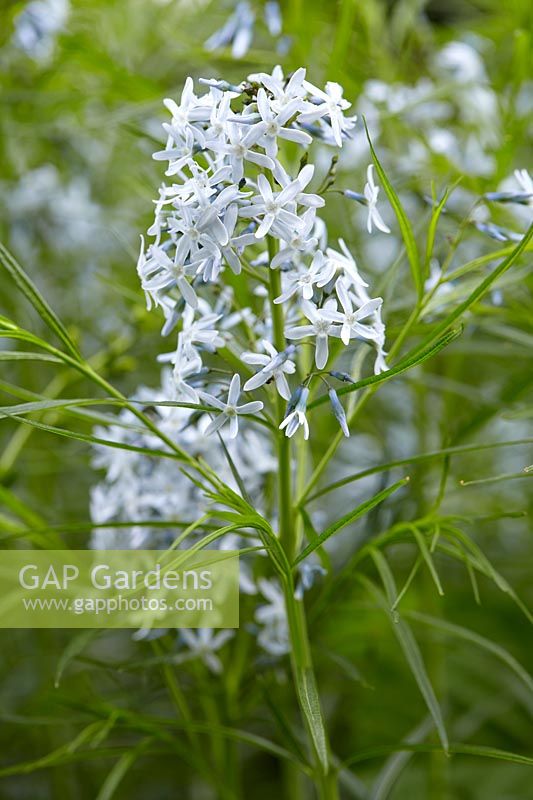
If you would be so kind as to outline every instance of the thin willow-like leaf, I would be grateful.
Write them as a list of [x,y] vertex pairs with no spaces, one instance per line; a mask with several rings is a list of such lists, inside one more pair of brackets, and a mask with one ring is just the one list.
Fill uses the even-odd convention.
[[435,724],[444,752],[448,751],[448,738],[441,710],[430,681],[416,640],[406,622],[396,612],[390,611],[396,600],[397,593],[393,575],[383,555],[378,550],[373,550],[371,554],[384,585],[387,597],[383,596],[382,592],[365,576],[358,576],[387,615],[417,684]]
[[[445,282],[452,282],[465,275],[482,267],[491,262],[507,256],[513,252],[514,244],[510,244],[496,251],[490,252],[471,260],[452,271],[447,273],[444,277]],[[529,243],[526,248],[527,253],[533,248]]]
[[[533,757],[487,746],[451,743],[448,749],[449,755],[463,755],[494,759],[533,767]],[[343,762],[348,766],[388,755],[391,753],[405,751],[417,753],[427,753],[442,752],[438,746],[427,744],[412,744],[405,742],[372,748],[362,751]]]
[[439,577],[425,539],[419,529],[415,525],[411,528],[421,553],[422,557],[426,564],[437,589],[438,593],[442,596],[444,593]]
[[440,618],[435,617],[416,611],[407,611],[406,616],[456,638],[460,638],[473,644],[494,655],[504,663],[516,674],[529,690],[533,693],[533,678],[521,664],[503,647],[481,635],[464,627]]
[[297,565],[322,545],[332,536],[339,532],[349,524],[362,517],[382,502],[386,500],[389,496],[404,486],[409,482],[409,476],[402,479],[378,493],[338,520],[321,533],[316,540],[309,543],[294,561],[293,566]]
[[[308,542],[312,543],[318,540],[319,535],[314,526],[311,518],[304,507],[299,508],[299,512],[303,520],[304,525],[304,529]],[[331,572],[332,566],[330,557],[326,550],[320,545],[316,552],[322,566],[327,572]]]
[[306,502],[310,503],[328,493],[351,483],[381,472],[387,472],[394,468],[434,460],[448,456],[460,455],[460,454],[514,446],[533,444],[533,438],[523,438],[525,439],[509,440],[500,442],[471,444],[444,448],[426,453],[417,454],[403,459],[398,459],[365,469],[334,482],[307,498]]
[[97,445],[141,453],[146,455],[172,459],[180,462],[183,460],[180,455],[172,451],[168,451],[127,444],[113,440],[73,431],[55,426],[39,422],[30,418],[19,416],[13,416],[13,419],[19,422],[53,434],[93,445]]
[[431,219],[428,226],[425,257],[423,271],[423,279],[426,280],[429,275],[430,269],[430,264],[433,254],[437,228],[442,213],[451,194],[461,180],[457,179],[451,187],[446,188],[441,199],[433,209]]
[[[74,407],[79,407],[95,405],[109,405],[123,407],[128,407],[132,401],[128,400],[123,400],[112,398],[78,398],[46,399],[11,405],[12,406],[0,406],[0,418],[5,417],[15,416],[19,417],[25,414],[36,412],[51,410],[59,410]],[[199,411],[207,411],[211,410],[209,406],[204,406],[185,403],[171,403],[177,408],[190,408]],[[144,401],[143,406],[151,404]]]
[[390,610],[394,612],[401,602],[401,601],[406,594],[419,570],[422,563],[422,557],[418,555],[405,582],[403,586],[397,594],[397,596],[392,606]]
[[514,473],[506,473],[481,479],[467,480],[461,480],[459,484],[463,487],[498,483],[511,480],[522,479],[530,477],[533,477],[533,472],[526,467],[522,472]]
[[476,543],[471,538],[458,528],[454,526],[445,525],[444,529],[448,532],[464,546],[465,550],[474,556],[475,562],[472,564],[490,578],[491,578],[501,591],[509,595],[531,623],[533,624],[533,616],[531,612],[507,581],[495,568]]
[[251,503],[251,499],[247,491],[245,484],[225,443],[219,431],[217,431],[217,436],[227,462],[238,487],[244,499]]
[[62,360],[50,354],[44,353],[38,353],[23,351],[0,351],[0,361],[11,361],[15,362],[20,361],[36,361],[47,362],[57,364],[62,364]]
[[59,687],[64,671],[71,661],[81,654],[85,648],[95,637],[98,633],[98,629],[88,629],[76,633],[69,642],[60,657],[58,661],[55,673],[54,682],[55,689]]
[[97,794],[95,800],[112,800],[116,793],[116,791],[129,770],[148,748],[151,744],[153,739],[149,737],[140,742],[137,746],[124,753],[112,768]]
[[63,344],[72,357],[77,360],[81,359],[80,353],[63,324],[21,266],[3,244],[0,242],[0,263],[8,273],[14,282],[43,320]]
[[31,761],[0,768],[0,778],[13,775],[28,774],[37,770],[54,766],[62,763],[84,746],[89,745],[93,742],[104,726],[105,722],[99,720],[88,725],[72,740],[38,759]]
[[[385,372],[356,381],[352,384],[337,389],[337,395],[341,396],[358,390],[365,387],[372,386],[386,382],[420,365],[434,356],[460,336],[462,332],[462,328],[457,328],[442,335],[437,341],[432,343],[422,350],[419,348],[409,353],[394,366]],[[328,395],[322,395],[309,403],[308,408],[311,409],[328,401]]]
[[[369,800],[386,800],[397,781],[399,776],[412,756],[412,752],[408,751],[400,751],[402,752],[393,753],[384,766],[380,771],[373,784],[370,793]],[[432,728],[432,722],[431,717],[426,717],[406,739],[406,743],[413,744],[417,744],[422,742],[430,732]]]
[[146,724],[145,730],[155,732],[162,727],[199,733],[209,736],[214,732],[219,736],[245,744],[285,760],[293,762],[305,772],[309,772],[308,765],[297,758],[295,754],[264,737],[247,731],[222,725],[196,721],[188,721],[160,716],[154,717],[148,717],[123,709],[119,709],[119,714],[127,721],[137,722],[141,725]]
[[419,299],[422,297],[424,285],[423,274],[423,270],[421,265],[417,246],[412,226],[408,217],[394,188],[388,178],[378,158],[371,141],[366,121],[363,116],[364,126],[371,153],[378,175],[398,221],[402,237],[406,250],[411,270],[414,285]]
[[487,292],[496,280],[515,264],[515,263],[526,250],[533,236],[533,223],[524,235],[522,239],[507,257],[501,261],[499,265],[487,276],[482,281],[469,295],[466,299],[451,311],[412,352],[413,357],[420,352],[424,352],[426,348],[434,342]]

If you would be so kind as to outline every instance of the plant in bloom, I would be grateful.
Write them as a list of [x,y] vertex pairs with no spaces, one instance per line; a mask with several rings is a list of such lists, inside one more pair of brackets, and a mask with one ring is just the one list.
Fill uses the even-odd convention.
[[[290,438],[301,425],[307,437],[309,429],[304,407],[311,392],[328,390],[333,365],[332,342],[341,342],[341,350],[368,347],[374,352],[374,372],[386,370],[382,299],[372,298],[345,241],[328,243],[326,225],[319,212],[325,205],[324,193],[312,186],[317,183],[312,156],[316,144],[341,149],[357,123],[340,85],[329,81],[323,90],[308,81],[303,67],[286,77],[278,66],[271,72],[251,75],[237,87],[214,79],[200,79],[200,90],[187,78],[180,101],[165,100],[172,119],[164,125],[167,136],[166,146],[153,157],[167,162],[166,174],[173,180],[160,188],[147,246],[143,243],[137,267],[148,305],[161,308],[165,317],[164,336],[177,330],[176,350],[163,356],[174,365],[175,399],[210,406],[213,417],[205,432],[207,436],[229,422],[231,436],[237,436],[239,415],[255,416],[262,422],[276,416],[276,394],[288,402],[284,416],[275,422]],[[375,185],[371,164],[365,194],[357,197],[368,206],[368,230],[389,231],[377,208],[379,188]],[[302,149],[299,160],[284,157],[286,141]],[[304,350],[313,347],[315,370],[305,366]],[[344,434],[348,428],[337,399],[334,410]],[[232,372],[224,381],[217,370],[221,359]],[[241,385],[245,396],[239,400]]]
[[[351,136],[356,120],[339,84],[328,83],[323,91],[307,81],[303,67],[286,78],[278,66],[271,74],[250,75],[239,87],[215,80],[201,80],[199,91],[188,78],[179,101],[164,100],[172,118],[164,124],[166,147],[153,155],[156,161],[165,161],[168,182],[162,185],[155,203],[155,218],[142,242],[137,268],[149,309],[160,309],[165,317],[161,335],[176,342],[157,359],[166,366],[160,390],[138,389],[134,402],[154,413],[160,430],[178,446],[206,464],[233,490],[243,491],[274,522],[283,514],[282,488],[278,492],[278,510],[265,488],[271,475],[280,469],[280,443],[298,435],[305,441],[310,435],[309,398],[324,392],[341,436],[349,436],[349,422],[333,383],[350,381],[350,376],[333,368],[346,349],[351,355],[362,348],[372,356],[374,373],[386,370],[382,298],[372,298],[345,241],[329,242],[326,223],[319,214],[325,203],[311,158],[317,146],[338,149]],[[172,517],[189,532],[178,543],[185,547],[196,534],[194,520],[218,512],[175,462],[149,456],[158,443],[150,434],[141,434],[131,411],[124,409],[111,433],[117,449],[98,449],[94,465],[106,469],[106,476],[92,492],[93,546],[165,547],[175,540],[176,531],[161,522]],[[283,592],[276,579],[266,579],[248,557],[241,566],[242,592],[264,598],[269,602],[256,609],[257,643],[271,656],[280,657],[291,649]],[[183,637],[183,643],[215,672],[219,671],[218,657],[211,654],[227,640]],[[299,599],[323,570],[307,560],[299,569],[294,597]],[[215,540],[210,547],[261,545],[260,539],[245,532]],[[377,206],[378,190],[368,169],[373,192],[362,199],[375,226],[385,232]],[[286,158],[286,143],[301,149],[298,158]],[[128,521],[137,523],[126,537],[122,525]]]
[[[279,660],[292,650],[299,681],[307,668],[298,662],[307,635],[290,610],[325,572],[313,553],[295,565],[294,577],[265,576],[268,536],[276,536],[289,566],[299,544],[293,519],[291,486],[296,463],[290,440],[295,436],[303,446],[313,430],[309,401],[322,396],[339,429],[339,440],[350,435],[349,420],[334,384],[353,381],[351,375],[335,368],[340,358],[370,355],[374,374],[387,370],[381,298],[369,296],[368,286],[344,240],[329,242],[326,220],[321,215],[332,170],[320,183],[313,160],[317,147],[341,149],[357,124],[340,85],[329,81],[323,89],[309,82],[303,67],[286,77],[278,66],[271,73],[253,74],[237,86],[213,79],[201,79],[199,88],[188,77],[179,100],[164,100],[171,119],[164,124],[166,143],[153,157],[166,165],[166,181],[159,189],[153,222],[142,241],[137,267],[148,310],[160,309],[165,319],[161,333],[173,343],[157,360],[166,365],[161,391],[153,393],[141,388],[112,431],[117,450],[98,451],[95,463],[108,474],[93,491],[94,547],[123,542],[121,522],[131,521],[134,534],[127,546],[187,547],[210,518],[238,517],[244,503],[247,509],[243,521],[197,542],[199,547],[249,549],[241,570],[241,589],[254,609],[248,625],[262,651]],[[176,657],[200,660],[214,675],[222,672],[221,652],[233,634],[202,631],[179,637],[188,652]],[[368,208],[368,231],[389,232],[378,210],[378,189],[369,166],[365,194],[356,198]],[[170,460],[150,456],[160,444],[150,433],[141,434],[136,423],[136,403],[155,418]],[[212,491],[182,468],[182,453],[213,487]],[[136,638],[157,637],[158,632],[140,631]],[[278,483],[273,494],[271,477]]]
[[[315,80],[306,70],[257,72],[236,85],[218,79],[186,80],[182,91],[165,101],[164,137],[154,157],[155,216],[142,241],[137,267],[150,318],[163,326],[151,351],[161,368],[161,383],[124,395],[113,378],[137,367],[124,354],[129,344],[123,309],[107,316],[94,291],[94,253],[118,268],[98,230],[110,230],[108,212],[93,203],[92,181],[68,173],[83,158],[96,178],[94,198],[106,187],[100,172],[125,161],[109,157],[123,141],[111,131],[112,151],[75,122],[69,102],[51,129],[62,134],[33,148],[17,104],[34,72],[55,90],[88,27],[76,12],[68,48],[53,43],[70,0],[36,0],[16,17],[14,41],[41,64],[30,64],[19,54],[6,110],[8,152],[3,204],[9,213],[11,245],[30,262],[35,283],[0,243],[0,266],[32,305],[32,331],[1,315],[0,335],[14,342],[0,354],[4,367],[29,385],[3,382],[6,441],[0,492],[6,544],[43,546],[87,529],[77,512],[84,487],[63,492],[69,469],[54,456],[49,471],[35,454],[43,438],[55,433],[71,449],[94,443],[94,466],[102,473],[91,493],[92,548],[135,548],[165,551],[204,550],[207,560],[239,551],[240,630],[210,628],[177,630],[154,613],[125,648],[125,637],[74,637],[60,658],[47,659],[77,710],[76,757],[96,764],[87,791],[102,797],[117,791],[143,792],[142,762],[163,767],[155,793],[234,798],[278,788],[288,796],[339,800],[340,792],[366,797],[428,784],[417,756],[412,777],[393,765],[406,740],[433,751],[437,740],[474,763],[475,728],[460,736],[468,676],[478,676],[487,647],[472,660],[452,658],[429,637],[421,650],[415,636],[418,623],[475,644],[477,635],[435,616],[415,612],[432,610],[429,579],[415,589],[425,570],[454,618],[464,614],[464,591],[454,601],[443,572],[452,557],[471,581],[475,598],[489,578],[531,617],[507,582],[508,558],[497,564],[497,539],[523,555],[527,432],[525,428],[530,264],[533,181],[519,140],[529,106],[519,86],[526,38],[513,36],[513,83],[501,102],[476,51],[482,39],[431,48],[427,27],[421,39],[394,25],[376,46],[380,64],[403,45],[430,54],[436,79],[390,85],[364,80],[364,58],[354,74],[350,54],[359,37],[341,13],[331,66],[339,76],[346,68],[363,88],[356,109],[372,130],[372,158],[341,84]],[[311,7],[289,2],[285,29],[277,2],[223,0],[232,15],[206,47],[227,50],[208,59],[215,66],[257,44],[249,59],[262,62],[262,16],[281,47],[281,30],[292,31],[299,54],[335,32],[328,9],[321,9],[321,38],[315,38]],[[2,773],[33,783],[32,770],[73,760],[64,743],[46,756],[36,740],[20,765],[6,763]],[[25,503],[26,493],[57,471],[57,503],[67,511],[68,523],[57,526],[53,509]],[[404,713],[391,714],[389,701],[376,721],[366,675],[378,691],[389,681],[391,664]],[[184,13],[195,3],[178,1],[156,16],[163,27],[178,19],[195,64],[201,53]],[[157,38],[152,24],[141,27],[127,69],[144,63]],[[506,658],[513,718],[519,719],[515,681],[532,682],[514,657]],[[63,323],[37,286],[54,278],[69,316]],[[75,136],[74,158],[57,168],[40,161]],[[387,747],[382,767],[359,766],[383,730]],[[458,681],[446,681],[447,711],[443,716],[432,682],[443,666]],[[385,638],[397,638],[412,674],[410,692]],[[66,296],[69,259],[71,279],[83,275],[84,303],[79,307]],[[518,760],[502,738],[476,754]],[[96,335],[85,344],[79,309],[98,320]],[[138,99],[119,96],[120,117],[139,113]],[[455,786],[465,767],[445,765],[441,783]],[[479,546],[486,532],[494,543],[494,568]],[[121,61],[113,24],[104,42]],[[471,331],[447,354],[440,352],[459,339],[461,317]],[[162,49],[157,77],[165,78],[169,61]],[[219,8],[201,1],[207,25]],[[490,727],[491,719],[474,710],[467,717]],[[380,639],[381,671],[371,648],[377,635]],[[355,679],[361,715],[351,713]],[[89,121],[100,119],[92,90]],[[61,53],[55,72],[46,53]],[[104,116],[114,100],[106,85]],[[63,268],[53,266],[53,254],[63,253]]]

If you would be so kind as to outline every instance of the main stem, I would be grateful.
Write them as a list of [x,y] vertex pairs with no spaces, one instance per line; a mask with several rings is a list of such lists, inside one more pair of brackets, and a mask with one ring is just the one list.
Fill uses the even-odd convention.
[[[280,540],[290,562],[294,559],[296,548],[296,534],[293,520],[292,471],[290,445],[290,441],[283,432],[278,430],[277,435],[278,475],[278,519]],[[274,299],[281,293],[281,278],[279,269],[269,269],[269,296],[273,327],[273,338],[276,349],[281,353],[286,347],[286,343],[284,331],[284,315],[282,305],[274,303]],[[283,420],[285,409],[284,399],[277,395],[276,399],[278,424]],[[277,243],[275,238],[268,236],[268,245],[270,260],[275,256],[277,248]]]
[[[298,535],[292,493],[292,471],[290,441],[283,431],[277,431],[278,472],[278,511],[280,540],[290,564],[294,560],[298,543]],[[299,703],[302,706],[301,687],[302,676],[308,675],[316,686],[308,636],[306,617],[303,602],[294,600],[294,592],[291,581],[285,588],[291,650],[291,661]],[[269,297],[273,328],[273,343],[279,353],[286,349],[283,305],[274,303],[275,298],[281,294],[281,275],[279,270],[270,268],[269,273]],[[338,800],[338,792],[336,776],[332,771],[326,773],[317,758],[316,769],[316,787],[320,800]],[[267,237],[270,262],[277,252],[277,241],[271,236]],[[278,424],[282,421],[285,411],[284,399],[277,395],[277,408]],[[302,713],[307,722],[306,710],[302,707]],[[311,740],[313,735],[309,732]]]

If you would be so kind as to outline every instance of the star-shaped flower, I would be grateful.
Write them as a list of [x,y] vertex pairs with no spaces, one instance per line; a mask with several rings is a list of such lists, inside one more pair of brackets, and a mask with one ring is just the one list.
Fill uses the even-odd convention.
[[263,368],[244,384],[244,391],[251,391],[262,386],[270,380],[274,379],[278,392],[284,399],[289,400],[291,393],[285,374],[294,374],[297,365],[288,357],[297,349],[292,344],[280,354],[268,340],[263,340],[262,344],[267,354],[246,352],[242,354],[241,358],[244,363],[252,365],[259,365]]
[[238,431],[238,416],[244,414],[253,414],[262,410],[264,404],[260,401],[254,401],[241,405],[237,405],[241,390],[240,374],[235,374],[231,381],[228,394],[227,402],[225,403],[211,394],[204,392],[199,393],[202,400],[216,409],[221,412],[209,424],[205,431],[205,435],[209,435],[214,432],[220,429],[229,420],[230,430],[229,434],[230,438],[236,438]]
[[366,339],[376,339],[376,334],[371,326],[361,325],[360,321],[367,318],[380,308],[383,302],[381,298],[372,299],[365,303],[360,308],[354,308],[352,297],[348,291],[342,279],[338,279],[335,286],[337,295],[343,308],[343,313],[336,310],[330,311],[324,308],[323,315],[333,323],[337,323],[343,326],[339,329],[334,329],[331,335],[338,335],[346,346],[349,344],[351,338],[355,336],[360,336]]
[[302,326],[290,327],[285,331],[286,337],[290,339],[302,339],[310,336],[314,336],[316,341],[315,352],[315,363],[318,369],[323,369],[327,362],[329,354],[328,341],[328,337],[337,335],[340,331],[340,327],[335,325],[331,318],[331,311],[336,310],[336,302],[333,300],[327,301],[323,309],[317,308],[314,304],[309,301],[304,300],[301,305],[302,311],[311,324]]
[[279,304],[284,303],[295,294],[300,292],[304,300],[312,300],[315,285],[321,288],[327,285],[335,273],[335,268],[331,261],[325,258],[321,251],[317,251],[314,256],[310,268],[304,267],[298,272],[289,273],[286,281],[287,285],[285,289],[281,295],[274,299],[274,303]]

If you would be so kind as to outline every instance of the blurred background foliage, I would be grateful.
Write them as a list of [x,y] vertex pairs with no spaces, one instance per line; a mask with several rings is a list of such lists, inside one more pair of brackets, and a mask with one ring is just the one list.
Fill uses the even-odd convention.
[[[140,234],[151,222],[153,196],[163,173],[150,154],[159,147],[163,97],[179,97],[186,75],[216,77],[237,83],[249,73],[282,64],[285,72],[305,64],[312,82],[340,81],[356,112],[366,111],[378,153],[423,242],[430,213],[425,198],[460,179],[465,198],[496,190],[531,155],[531,4],[526,0],[462,2],[288,0],[282,8],[286,52],[276,52],[277,41],[258,23],[251,49],[238,61],[225,49],[207,53],[203,42],[224,24],[234,4],[220,0],[76,0],[49,56],[37,60],[13,42],[17,19],[27,4],[3,0],[0,10],[0,238],[18,257],[88,355],[127,394],[140,384],[158,386],[159,370],[155,357],[162,349],[157,316],[146,314],[134,267]],[[246,743],[230,747],[215,735],[201,740],[212,775],[201,779],[178,745],[188,740],[178,725],[150,643],[133,642],[128,632],[104,633],[75,645],[68,631],[1,631],[0,739],[3,765],[44,760],[24,774],[0,777],[0,798],[149,798],[269,797],[283,785],[289,798],[292,779],[277,759]],[[357,753],[362,757],[342,779],[346,797],[524,800],[533,796],[530,767],[475,756],[372,752],[401,741],[436,743],[423,703],[384,613],[352,574],[325,597],[320,585],[310,595],[311,638],[334,750],[341,760]],[[467,315],[463,337],[423,368],[385,386],[368,405],[329,479],[441,447],[531,438],[533,307],[531,271],[526,260],[502,281],[499,297],[487,297]],[[440,598],[430,577],[420,570],[401,604],[419,640],[453,740],[531,755],[532,690],[509,665],[510,656],[533,672],[530,624],[508,596],[482,578],[476,603],[467,569],[442,555],[437,562],[445,594]],[[410,488],[346,532],[332,557],[341,571],[356,547],[395,523],[421,519],[432,506],[446,477],[446,491],[441,511],[474,538],[528,606],[533,607],[530,479],[522,470],[532,462],[530,447],[518,446],[462,454],[437,467],[424,461],[409,468]],[[61,534],[67,546],[82,547],[90,533],[89,490],[99,477],[90,469],[90,447],[3,420],[0,432],[0,526],[3,538],[27,541],[25,529],[82,522],[78,532]],[[190,703],[192,718],[254,732],[288,747],[298,723],[284,671],[267,659],[250,665],[240,662],[251,634],[242,629],[239,646],[225,651],[223,680],[215,682],[199,661],[179,669],[178,680]],[[360,211],[333,193],[327,209],[328,224],[354,248],[361,270],[383,291],[390,341],[408,317],[413,300],[405,258],[397,260],[401,241],[363,238]],[[429,81],[425,103],[450,103],[443,127],[456,132],[459,150],[468,146],[460,136],[471,129],[476,153],[483,148],[489,163],[476,170],[472,154],[461,164],[440,148],[429,146],[427,114],[421,121],[401,108],[377,114],[368,81],[387,83],[393,99],[422,80]],[[41,364],[3,365],[1,379],[3,405],[38,394],[88,396],[82,381]],[[476,96],[436,67],[436,55],[450,41],[466,42],[478,52],[486,70],[480,80],[495,101],[486,111]],[[344,512],[389,481],[387,472],[354,483],[313,503],[318,519]],[[360,125],[352,154],[341,158],[336,186],[360,191],[369,157]],[[45,337],[40,321],[3,272],[0,277],[1,311]],[[452,268],[503,246],[472,229],[453,257]],[[401,588],[417,558],[411,542],[386,552]],[[466,207],[460,203],[442,222],[435,252],[443,262]],[[493,222],[521,231],[528,220],[503,207],[490,209]],[[331,419],[319,430],[312,446],[320,456],[336,429]],[[503,647],[494,653],[453,629],[456,624]],[[488,267],[484,266],[452,291],[458,303]],[[125,767],[115,789],[106,780],[117,762]],[[159,714],[169,722],[157,730],[152,719]],[[482,140],[493,122],[497,129],[492,139]],[[240,789],[236,776],[238,759],[243,766]],[[90,424],[77,419],[76,426],[90,433]],[[53,423],[61,412],[40,417]],[[92,724],[84,742],[75,739]]]

